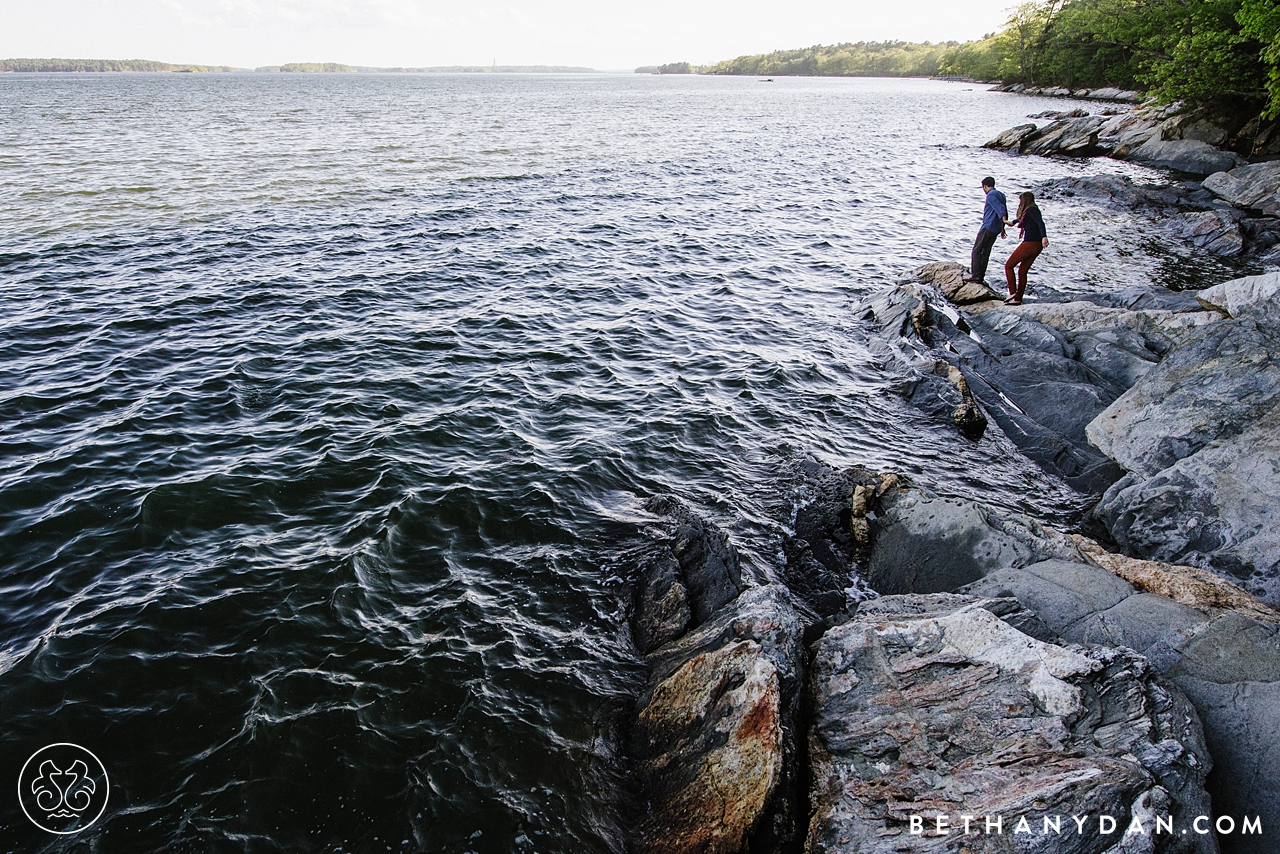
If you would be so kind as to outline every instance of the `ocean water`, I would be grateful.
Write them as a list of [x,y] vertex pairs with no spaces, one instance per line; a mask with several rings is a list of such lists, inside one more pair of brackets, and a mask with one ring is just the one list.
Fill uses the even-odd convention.
[[[776,573],[790,467],[803,458],[903,472],[937,489],[1069,522],[1082,500],[1020,456],[995,430],[977,445],[929,421],[900,400],[895,372],[872,355],[854,306],[924,261],[967,258],[982,206],[979,179],[992,173],[1009,194],[1055,176],[1116,172],[1156,181],[1161,176],[1123,163],[1007,157],[979,145],[1031,113],[1074,106],[931,81],[575,76],[247,75],[0,75],[0,851],[189,852],[615,852],[628,809],[614,740],[643,672],[627,637],[619,551],[645,523],[644,499],[671,492],[728,529],[757,578]],[[1068,293],[1210,277],[1222,272],[1167,247],[1156,222],[1067,200],[1043,206],[1053,242],[1031,279]],[[103,819],[78,836],[53,837],[30,825],[10,792],[28,755],[54,741],[83,744],[103,760],[113,787]]]

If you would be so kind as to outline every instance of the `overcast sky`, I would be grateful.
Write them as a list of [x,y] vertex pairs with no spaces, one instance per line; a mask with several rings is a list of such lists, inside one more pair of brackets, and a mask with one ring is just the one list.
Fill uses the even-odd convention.
[[540,64],[579,65],[608,70],[677,61],[706,63],[745,54],[845,41],[899,39],[915,41],[968,40],[999,28],[1011,0],[668,0],[330,0],[0,0],[0,57],[134,58],[247,67],[305,61],[332,61],[371,66],[409,66],[487,64],[517,65]]

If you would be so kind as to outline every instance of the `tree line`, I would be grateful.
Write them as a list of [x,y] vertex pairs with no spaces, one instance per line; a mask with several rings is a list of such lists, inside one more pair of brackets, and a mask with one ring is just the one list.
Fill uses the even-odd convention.
[[180,65],[147,60],[104,60],[98,59],[21,58],[0,60],[0,72],[82,72],[91,73],[114,72],[225,72],[235,70],[227,66]]
[[780,76],[855,76],[928,77],[941,73],[943,58],[949,50],[959,47],[958,41],[939,44],[889,41],[846,43],[831,45],[820,45],[794,50],[782,50],[766,54],[743,56],[711,65],[697,66],[684,62],[638,68],[638,73]]
[[1280,116],[1280,10],[1276,0],[1038,0],[1016,7],[1004,29],[983,39],[959,46],[943,60],[947,73],[1033,85],[1078,88],[1113,87],[1142,90],[1164,102],[1181,101],[1239,112],[1265,110],[1270,118]]
[[1267,118],[1280,118],[1280,0],[1032,0],[1014,9],[1004,28],[980,40],[964,43],[857,42],[745,56],[703,67],[682,63],[639,69],[653,72],[775,76],[957,76],[982,80],[1076,89],[1109,87],[1143,91],[1164,102],[1181,101],[1233,113],[1264,112]]

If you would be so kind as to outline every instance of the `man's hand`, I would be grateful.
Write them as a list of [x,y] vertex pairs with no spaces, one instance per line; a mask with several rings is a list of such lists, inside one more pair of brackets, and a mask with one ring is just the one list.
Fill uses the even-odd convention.
[[1047,236],[1042,239],[1042,248],[1047,249],[1050,242]]

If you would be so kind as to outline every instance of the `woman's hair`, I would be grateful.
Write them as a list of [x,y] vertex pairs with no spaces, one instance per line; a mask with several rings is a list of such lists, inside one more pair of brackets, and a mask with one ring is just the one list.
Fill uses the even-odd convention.
[[1020,194],[1020,201],[1017,211],[1016,218],[1020,220],[1028,209],[1036,205],[1034,194],[1031,192],[1024,192]]

